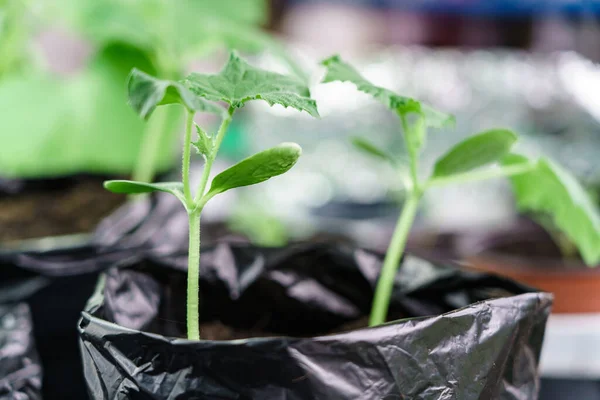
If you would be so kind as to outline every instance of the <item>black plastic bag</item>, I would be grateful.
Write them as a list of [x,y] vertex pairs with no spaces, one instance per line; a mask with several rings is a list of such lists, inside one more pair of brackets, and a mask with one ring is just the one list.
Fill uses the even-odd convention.
[[381,256],[355,248],[326,245],[297,245],[282,249],[263,249],[241,244],[221,244],[203,252],[201,260],[201,320],[220,320],[226,325],[241,329],[251,329],[259,325],[273,337],[228,341],[190,341],[183,339],[185,327],[186,254],[140,260],[130,267],[110,270],[101,279],[96,293],[90,300],[80,322],[80,341],[87,384],[92,399],[177,399],[283,399],[287,400],[384,399],[536,399],[539,388],[537,366],[547,318],[551,309],[552,295],[537,293],[510,280],[485,274],[464,272],[449,266],[437,266],[419,258],[406,257],[398,275],[390,310],[392,314],[423,318],[402,320],[378,327],[322,336],[366,315],[369,310],[374,286],[381,264]]
[[23,303],[0,305],[0,400],[41,400],[41,386],[42,374],[34,342],[29,307]]
[[[128,203],[101,222],[100,226],[87,240],[75,242],[44,239],[28,241],[24,248],[0,249],[0,305],[24,301],[30,306],[33,325],[33,333],[43,369],[43,396],[45,400],[82,400],[88,398],[83,374],[77,336],[77,323],[82,309],[93,292],[100,272],[113,266],[118,265],[145,252],[156,254],[183,246],[187,241],[187,231],[182,232],[174,225],[178,220],[175,216],[183,210],[168,196],[151,196],[143,200]],[[4,328],[0,327],[0,335],[6,334]],[[0,343],[0,352],[5,350]],[[29,397],[19,397],[24,400]]]

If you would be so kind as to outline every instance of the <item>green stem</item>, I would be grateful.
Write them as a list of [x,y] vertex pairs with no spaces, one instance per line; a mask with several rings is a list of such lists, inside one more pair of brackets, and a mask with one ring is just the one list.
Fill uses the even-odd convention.
[[[194,207],[188,207],[189,229],[188,265],[187,300],[187,325],[188,339],[193,340],[200,340],[199,321],[199,304],[200,252],[200,219],[202,210],[208,198],[204,194],[210,173],[211,168],[221,143],[231,121],[234,112],[234,108],[230,107],[229,112],[222,122],[216,137],[215,143],[211,152],[207,157],[198,191],[192,205]],[[189,190],[189,151],[191,139],[191,127],[193,124],[193,115],[188,114],[188,122],[186,126],[186,134],[185,143],[188,153],[184,153],[184,165],[183,170],[184,188],[187,180],[187,185]],[[190,202],[186,192],[186,202]],[[186,172],[186,164],[188,169]]]
[[199,317],[199,283],[200,273],[199,269],[200,261],[200,210],[194,210],[189,215],[189,240],[188,263],[187,292],[187,329],[188,339],[193,340],[200,340]]
[[410,174],[413,185],[415,190],[419,190],[417,186],[419,181],[418,178],[418,156],[417,152],[412,147],[409,140],[409,135],[411,134],[409,125],[404,114],[401,114],[400,118],[401,120],[401,124],[403,129],[406,146],[407,150],[408,149],[410,161]]
[[231,122],[233,114],[235,110],[233,107],[230,107],[226,116],[223,120],[219,128],[212,151],[206,158],[206,162],[204,168],[203,173],[194,201],[196,208],[202,208],[197,206],[204,203],[202,199],[204,195],[212,166],[224,137]]
[[369,326],[374,326],[382,324],[386,321],[390,299],[392,292],[396,273],[399,267],[399,262],[404,251],[410,230],[416,215],[421,195],[421,191],[411,191],[404,205],[399,218],[386,255],[376,289],[369,322]]
[[432,178],[427,184],[428,187],[443,186],[450,184],[457,184],[478,181],[521,174],[531,171],[535,167],[535,163],[525,163],[527,164],[522,164],[507,166],[496,169],[489,169],[479,170],[456,174],[444,177]]
[[187,110],[187,114],[185,131],[182,165],[182,178],[184,190],[184,194],[188,207],[190,207],[193,201],[191,191],[189,179],[190,163],[191,137],[192,133],[192,129],[194,121],[194,112]]

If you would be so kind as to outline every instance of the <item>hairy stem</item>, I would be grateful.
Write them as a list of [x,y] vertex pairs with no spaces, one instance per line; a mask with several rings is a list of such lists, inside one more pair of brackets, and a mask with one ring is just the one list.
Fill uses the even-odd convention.
[[[207,156],[200,184],[193,203],[193,208],[188,206],[189,228],[187,300],[187,325],[188,339],[193,340],[200,340],[199,321],[199,283],[200,273],[199,269],[200,261],[200,223],[202,210],[207,200],[204,194],[212,166],[221,143],[231,121],[234,109],[230,107],[227,117],[223,120],[220,127],[211,153]],[[187,180],[188,191],[189,189],[189,152],[191,139],[191,128],[193,124],[193,114],[190,112],[186,126],[186,146],[188,153],[184,153],[184,165],[183,170],[184,188]],[[190,202],[186,192],[186,202]]]
[[200,272],[199,268],[200,262],[200,210],[194,210],[189,215],[189,240],[188,263],[187,292],[187,331],[188,339],[193,340],[200,340],[199,319],[199,284]]
[[369,322],[369,326],[375,326],[385,322],[387,315],[396,273],[399,267],[399,262],[404,251],[410,230],[417,212],[418,206],[421,196],[420,191],[411,191],[404,205],[399,218],[386,255],[376,289]]
[[186,121],[185,134],[183,146],[182,167],[182,178],[184,190],[184,194],[188,207],[190,207],[193,201],[191,191],[189,179],[190,165],[190,159],[191,141],[192,129],[194,121],[194,112],[187,110],[187,116]]
[[418,150],[412,148],[408,138],[410,134],[410,127],[404,114],[403,113],[400,117],[405,139],[406,147],[408,151],[410,160],[410,176],[415,190],[417,189],[418,179]]

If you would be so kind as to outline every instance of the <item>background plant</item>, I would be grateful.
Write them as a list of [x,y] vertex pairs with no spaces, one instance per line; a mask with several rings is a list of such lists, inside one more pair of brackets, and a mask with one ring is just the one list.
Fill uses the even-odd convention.
[[407,169],[397,161],[400,157],[379,148],[365,138],[355,139],[355,145],[367,153],[396,167],[406,193],[404,205],[388,248],[376,289],[370,319],[371,326],[385,322],[395,278],[412,224],[416,216],[420,201],[428,188],[484,180],[500,177],[510,177],[517,204],[521,210],[542,213],[550,217],[556,227],[569,237],[578,248],[585,262],[590,266],[600,262],[600,218],[589,196],[573,176],[557,164],[545,158],[534,160],[510,152],[517,140],[517,135],[507,129],[493,129],[469,137],[451,148],[437,160],[429,177],[422,181],[419,171],[419,154],[425,145],[428,129],[440,128],[454,123],[454,118],[416,100],[399,95],[387,89],[374,85],[365,79],[352,67],[337,56],[322,61],[328,72],[322,82],[343,81],[353,83],[359,90],[372,96],[399,116],[405,144],[410,159]]
[[[148,118],[158,105],[177,104],[183,105],[186,111],[186,124],[182,164],[182,181],[151,184],[137,181],[106,181],[105,188],[116,193],[138,194],[159,191],[170,193],[179,199],[187,211],[189,222],[188,280],[187,301],[187,331],[189,339],[198,340],[200,336],[199,327],[199,277],[200,247],[200,217],[205,204],[215,196],[233,188],[257,184],[287,171],[295,164],[302,150],[295,143],[284,143],[243,160],[215,176],[208,187],[208,183],[212,165],[235,112],[251,100],[264,100],[272,106],[276,104],[306,112],[317,118],[318,114],[315,101],[311,99],[308,89],[295,77],[285,76],[253,67],[232,52],[228,62],[220,74],[210,75],[193,73],[182,82],[158,79],[138,70],[132,71],[128,84],[130,105],[143,117]],[[205,162],[195,195],[190,182],[190,162],[192,147],[203,156]],[[194,115],[199,112],[217,114],[222,118],[218,132],[212,134],[194,123]],[[228,106],[227,111],[214,102],[225,102]],[[192,140],[194,126],[197,140]]]
[[[22,177],[38,177],[64,175],[81,172],[120,174],[134,173],[136,180],[151,181],[156,171],[163,171],[173,165],[182,114],[176,107],[163,107],[145,124],[121,101],[126,95],[123,82],[133,67],[163,79],[177,80],[183,77],[190,62],[207,56],[216,50],[233,47],[252,52],[267,48],[288,62],[294,72],[302,73],[275,38],[260,28],[268,19],[267,0],[251,0],[240,2],[233,0],[184,0],[172,2],[163,0],[66,0],[28,1],[4,0],[0,3],[0,53],[0,118],[4,125],[0,137],[4,150],[0,165],[0,172],[3,176]],[[84,38],[92,48],[92,53],[81,68],[67,76],[58,75],[45,65],[34,45],[36,37],[48,29],[57,26],[75,36]]]

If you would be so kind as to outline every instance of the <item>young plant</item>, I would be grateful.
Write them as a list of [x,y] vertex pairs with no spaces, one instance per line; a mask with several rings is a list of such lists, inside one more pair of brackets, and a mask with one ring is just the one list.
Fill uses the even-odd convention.
[[[288,171],[296,162],[301,153],[300,147],[293,143],[284,143],[254,155],[216,175],[208,187],[208,183],[212,165],[235,112],[250,100],[263,100],[272,105],[277,104],[306,112],[317,118],[318,114],[315,101],[311,99],[308,89],[295,78],[282,75],[252,67],[233,51],[224,69],[216,75],[192,74],[181,82],[161,80],[137,70],[132,71],[128,85],[130,105],[144,118],[148,118],[157,106],[176,103],[183,105],[187,112],[182,164],[182,181],[151,184],[143,182],[116,180],[105,182],[105,187],[115,193],[139,194],[158,191],[171,193],[181,201],[189,217],[189,239],[187,305],[187,333],[189,339],[198,340],[200,336],[199,327],[199,273],[200,251],[200,219],[202,211],[207,202],[217,195],[233,188],[256,184]],[[194,116],[198,111],[222,115],[222,120],[218,131],[213,135],[194,123]],[[194,195],[190,181],[190,162],[192,146],[205,160],[203,172]],[[215,103],[221,101],[228,105],[227,110]],[[194,125],[197,136],[196,141],[192,140]]]
[[523,211],[541,212],[549,216],[556,227],[568,236],[578,248],[586,264],[593,265],[600,261],[600,218],[592,202],[577,180],[555,163],[547,159],[531,160],[524,156],[511,153],[511,149],[517,140],[517,135],[507,129],[493,129],[472,136],[455,145],[437,160],[430,177],[422,181],[419,177],[419,155],[425,144],[428,129],[454,125],[454,118],[415,100],[374,85],[365,79],[353,68],[336,55],[321,62],[328,69],[323,82],[343,81],[352,83],[361,91],[371,95],[399,116],[409,160],[408,174],[403,173],[407,168],[400,170],[397,157],[379,148],[364,138],[356,139],[353,143],[363,151],[398,168],[406,193],[405,202],[390,243],[376,288],[370,318],[370,325],[375,326],[385,322],[395,278],[411,227],[417,212],[420,200],[428,188],[504,177],[510,177],[518,206]]

